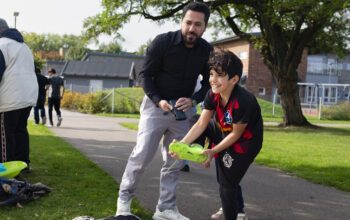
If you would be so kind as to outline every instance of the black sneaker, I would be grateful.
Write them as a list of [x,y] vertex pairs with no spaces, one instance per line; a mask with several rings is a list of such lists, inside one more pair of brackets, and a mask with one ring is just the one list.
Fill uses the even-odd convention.
[[180,171],[185,172],[189,172],[190,170],[190,168],[188,164],[186,164],[183,166],[184,167],[180,169]]
[[60,126],[62,121],[62,117],[58,117],[57,127],[59,127]]
[[43,116],[42,119],[42,125],[45,125],[47,120],[46,116]]

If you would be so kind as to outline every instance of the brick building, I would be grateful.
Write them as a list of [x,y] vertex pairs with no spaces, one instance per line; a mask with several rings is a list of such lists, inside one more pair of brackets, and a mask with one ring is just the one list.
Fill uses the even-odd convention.
[[[232,37],[220,40],[210,43],[214,46],[230,50],[238,56],[242,60],[243,64],[243,71],[242,80],[245,88],[251,92],[257,97],[267,100],[272,101],[274,95],[276,91],[276,85],[274,81],[271,73],[267,67],[264,63],[261,54],[255,49],[253,45],[246,40],[241,39],[238,37]],[[301,62],[298,68],[299,78],[299,82],[305,82],[306,75],[307,69],[307,52],[305,51],[302,58]]]

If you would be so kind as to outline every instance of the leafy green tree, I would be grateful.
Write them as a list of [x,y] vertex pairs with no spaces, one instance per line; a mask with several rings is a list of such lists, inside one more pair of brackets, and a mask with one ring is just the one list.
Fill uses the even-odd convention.
[[39,34],[31,32],[32,33],[24,33],[23,35],[26,42],[31,49],[35,52],[43,51],[45,52],[58,51],[62,49],[66,50],[67,52],[65,59],[81,59],[86,51],[88,51],[87,46],[87,42],[83,40],[82,36],[71,35],[67,35],[49,34],[51,33],[45,34]]
[[44,61],[39,57],[34,55],[34,64],[36,68],[41,69],[42,69],[43,65],[44,65]]
[[[297,83],[298,76],[297,68],[301,60],[304,49],[317,41],[339,53],[344,53],[345,46],[348,42],[350,29],[349,12],[349,0],[253,0],[221,0],[205,1],[201,0],[210,7],[213,14],[211,21],[211,27],[221,30],[228,31],[254,44],[260,52],[276,83],[278,93],[281,98],[281,102],[284,113],[284,125],[305,126],[311,125],[302,114]],[[85,30],[84,35],[88,38],[95,38],[101,34],[117,35],[119,30],[126,24],[132,15],[140,15],[147,19],[156,21],[168,19],[178,21],[181,17],[182,8],[191,1],[166,0],[162,1],[148,0],[143,1],[125,0],[109,0],[102,2],[103,11],[95,16],[87,18],[84,24]],[[261,33],[258,37],[250,33],[253,28],[259,28]]]
[[107,43],[103,43],[99,45],[99,50],[105,53],[118,53],[122,51],[122,48],[120,44],[115,40],[111,42],[106,44]]
[[141,55],[145,55],[146,51],[146,50],[151,43],[152,41],[150,38],[146,43],[141,45],[138,49],[136,53],[136,54]]

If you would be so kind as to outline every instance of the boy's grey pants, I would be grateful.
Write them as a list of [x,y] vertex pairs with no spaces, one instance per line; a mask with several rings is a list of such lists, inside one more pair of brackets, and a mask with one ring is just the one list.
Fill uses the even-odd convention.
[[190,128],[189,120],[193,115],[194,111],[188,110],[186,113],[187,119],[183,121],[176,121],[174,115],[171,113],[164,115],[162,110],[154,105],[154,103],[146,96],[145,96],[140,108],[140,115],[139,128],[137,136],[137,142],[129,158],[121,181],[119,193],[119,199],[125,202],[129,201],[135,195],[135,191],[141,177],[146,167],[152,160],[158,148],[162,136],[164,135],[162,147],[162,155],[164,163],[161,169],[160,176],[160,196],[158,202],[158,208],[161,212],[167,209],[173,209],[176,205],[176,188],[179,175],[179,171],[183,164],[182,161],[174,164],[175,160],[168,155],[168,146],[173,139],[181,140]]

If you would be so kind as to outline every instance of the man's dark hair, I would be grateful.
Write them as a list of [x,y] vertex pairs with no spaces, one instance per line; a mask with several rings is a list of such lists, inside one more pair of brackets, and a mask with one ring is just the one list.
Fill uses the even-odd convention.
[[208,63],[210,70],[214,70],[218,73],[224,74],[229,76],[229,80],[230,79],[236,75],[238,75],[240,80],[242,73],[243,65],[240,59],[232,52],[228,50],[216,48],[211,52]]
[[55,74],[56,72],[57,71],[53,68],[51,68],[47,71],[50,73],[51,73]]
[[185,6],[183,10],[182,19],[184,18],[188,10],[199,12],[203,13],[205,16],[205,24],[207,25],[210,15],[210,11],[207,5],[203,3],[197,2],[191,2]]

